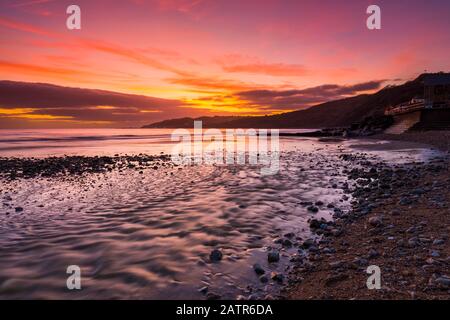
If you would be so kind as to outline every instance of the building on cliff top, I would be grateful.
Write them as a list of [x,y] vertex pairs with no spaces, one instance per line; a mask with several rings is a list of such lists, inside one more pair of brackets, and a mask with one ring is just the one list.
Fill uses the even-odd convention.
[[446,73],[441,73],[437,74],[431,74],[426,76],[424,80],[424,106],[426,109],[443,108],[450,108],[450,74]]

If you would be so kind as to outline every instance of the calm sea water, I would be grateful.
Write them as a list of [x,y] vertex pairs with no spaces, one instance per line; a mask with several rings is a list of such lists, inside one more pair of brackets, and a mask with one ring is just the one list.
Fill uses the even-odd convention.
[[[9,156],[20,157],[38,157],[72,155],[113,155],[117,153],[136,154],[142,153],[151,154],[158,154],[161,152],[170,153],[175,143],[178,143],[171,140],[171,134],[175,131],[172,129],[40,129],[36,130],[0,130],[0,156],[9,157]],[[280,132],[306,132],[312,130],[280,130]]]
[[[259,263],[268,271],[287,272],[290,259],[299,253],[296,248],[282,248],[275,240],[292,231],[300,239],[311,237],[307,221],[311,216],[330,219],[332,212],[327,203],[347,211],[350,207],[351,196],[347,200],[340,186],[348,180],[343,170],[350,167],[338,157],[343,153],[366,152],[368,160],[395,163],[426,160],[437,155],[430,150],[411,145],[402,148],[385,142],[361,141],[320,142],[316,139],[280,138],[280,171],[277,175],[262,176],[259,169],[249,165],[229,166],[200,165],[177,168],[169,167],[145,170],[142,175],[132,169],[63,179],[39,178],[9,182],[0,180],[0,239],[2,246],[0,257],[0,298],[69,298],[84,299],[121,298],[160,299],[205,298],[199,289],[205,286],[226,298],[253,294],[262,299],[267,293],[276,294],[281,285],[271,281],[267,284],[261,283],[252,269],[253,263]],[[170,140],[171,130],[133,129],[101,129],[95,130],[49,130],[1,131],[0,156],[25,156],[96,155],[170,152],[173,144]],[[66,287],[66,270],[69,265],[78,265],[82,271],[82,291],[69,291]],[[324,204],[316,215],[310,214],[300,202],[321,200]],[[271,247],[281,250],[281,261],[275,264],[267,264],[267,252]],[[221,248],[225,258],[219,263],[210,263],[208,257],[213,248]],[[14,212],[19,205],[24,212]]]

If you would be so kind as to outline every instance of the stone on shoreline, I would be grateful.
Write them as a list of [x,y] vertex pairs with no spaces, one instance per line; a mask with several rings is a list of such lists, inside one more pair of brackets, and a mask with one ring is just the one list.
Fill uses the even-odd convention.
[[308,205],[307,210],[313,213],[316,213],[320,210],[315,206],[309,206]]
[[438,277],[435,281],[436,283],[445,288],[449,288],[450,286],[450,278],[446,276],[440,276],[442,277]]
[[157,169],[165,164],[164,162],[170,161],[170,157],[167,155],[154,156],[141,154],[140,155],[92,156],[72,156],[50,157],[41,159],[33,158],[0,158],[0,177],[4,177],[10,180],[14,180],[20,178],[51,177],[59,176],[80,175],[86,173],[102,173],[116,169],[120,171],[124,169],[134,169],[141,171],[146,168],[152,167]]
[[282,283],[284,279],[284,276],[281,274],[276,272],[272,272],[271,275],[271,279],[279,283]]
[[289,239],[294,237],[296,235],[294,233],[290,232],[291,233],[286,233],[284,236],[284,237],[289,238]]
[[316,219],[314,219],[310,221],[310,228],[313,229],[319,229],[322,223]]
[[309,248],[315,244],[315,241],[312,239],[308,239],[304,241],[302,245],[302,246],[304,249],[308,249]]
[[208,292],[206,295],[206,299],[209,300],[217,300],[221,299],[221,296],[218,294],[212,292]]
[[278,262],[280,258],[279,254],[280,253],[276,251],[272,251],[268,253],[268,262],[270,263],[274,262]]
[[253,270],[254,270],[256,274],[260,275],[265,274],[265,271],[260,264],[254,264],[253,266]]
[[213,249],[215,250],[211,251],[210,256],[210,260],[213,262],[217,262],[221,260],[222,260],[223,255],[222,252],[218,249]]
[[201,288],[200,287],[199,292],[201,292],[203,294],[207,294],[209,288],[206,286],[205,286]]
[[379,227],[383,225],[382,218],[378,216],[373,216],[368,219],[369,224],[374,227]]
[[349,278],[350,277],[346,274],[342,274],[341,272],[341,274],[329,276],[325,281],[325,285],[327,286],[331,286],[337,283],[345,280]]
[[403,205],[403,206],[412,204],[412,200],[406,197],[402,197],[399,202],[399,205]]
[[[367,298],[364,282],[354,293],[344,291],[338,282],[353,278],[353,271],[364,272],[368,265],[374,264],[383,266],[383,273],[388,274],[392,288],[400,288],[398,292],[392,292],[393,297],[403,299],[406,293],[416,298],[445,299],[450,291],[450,278],[447,271],[450,260],[448,253],[448,234],[449,228],[446,224],[446,213],[448,206],[448,188],[450,181],[448,177],[448,158],[442,160],[444,173],[437,165],[416,162],[387,166],[382,162],[362,161],[356,160],[342,171],[348,178],[349,183],[343,192],[349,195],[351,208],[344,207],[345,215],[334,212],[332,223],[325,223],[319,218],[308,220],[313,233],[320,236],[317,243],[312,239],[307,240],[300,246],[299,253],[306,251],[306,256],[297,267],[299,274],[307,280],[307,285],[303,287],[297,283],[289,298],[300,299],[313,297],[318,299],[328,296],[335,298]],[[345,232],[339,239],[332,236],[335,228]],[[329,181],[338,185],[342,190],[342,182]],[[380,292],[382,297],[390,298],[391,293],[385,296],[385,292]],[[340,156],[350,161],[350,156]],[[328,206],[329,211],[333,211],[333,206]],[[347,232],[349,230],[358,232],[358,234]],[[351,273],[345,274],[351,268]]]

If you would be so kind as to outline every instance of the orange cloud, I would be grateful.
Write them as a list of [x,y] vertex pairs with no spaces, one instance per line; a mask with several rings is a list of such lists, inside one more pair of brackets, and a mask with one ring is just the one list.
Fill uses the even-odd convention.
[[18,115],[10,116],[12,118],[26,119],[37,120],[69,120],[74,118],[71,116],[56,116],[48,114],[22,114]]
[[252,84],[235,80],[200,77],[184,77],[165,79],[173,84],[183,85],[197,88],[208,89],[216,91],[234,91],[251,90],[256,89],[261,87],[260,85]]
[[13,118],[20,119],[43,120],[66,120],[74,118],[70,116],[57,116],[49,114],[34,114],[39,109],[31,108],[10,108],[12,109],[4,108],[0,108],[0,118]]
[[28,74],[32,73],[36,74],[56,76],[67,77],[72,77],[76,75],[80,76],[81,75],[93,75],[91,73],[73,69],[62,68],[52,67],[45,67],[29,64],[9,62],[0,60],[0,71],[11,71],[24,74]]
[[168,71],[180,75],[185,76],[190,74],[174,67],[167,65],[145,55],[139,53],[135,50],[131,49],[127,49],[110,43],[105,42],[101,42],[97,40],[81,40],[77,43],[81,46],[87,49],[93,49],[104,52],[123,57],[130,59],[134,61],[159,70]]
[[[157,69],[174,73],[178,75],[185,76],[191,75],[189,73],[169,65],[162,63],[155,59],[151,58],[144,54],[139,53],[137,49],[129,49],[110,43],[104,41],[85,39],[79,39],[75,42],[71,41],[68,45],[65,41],[56,45],[59,47],[65,47],[69,48],[78,47],[85,49],[103,52],[126,58],[135,62]],[[12,20],[0,18],[0,26],[3,26],[12,29],[35,34],[42,35],[49,37],[67,39],[65,35],[47,31],[47,30]],[[150,51],[155,52],[156,49],[149,48],[143,51]],[[159,53],[167,53],[167,51],[160,50]]]
[[36,110],[37,109],[29,108],[14,108],[10,109],[6,108],[0,108],[0,116],[2,116],[7,115],[5,116],[14,115],[18,115],[28,113],[30,113]]

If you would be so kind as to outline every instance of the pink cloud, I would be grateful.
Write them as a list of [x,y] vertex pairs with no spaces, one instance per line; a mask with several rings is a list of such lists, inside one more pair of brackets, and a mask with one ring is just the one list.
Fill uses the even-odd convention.
[[223,66],[223,70],[227,72],[236,73],[246,73],[259,74],[282,77],[288,77],[305,76],[309,75],[311,71],[303,65],[294,64],[274,63],[270,64],[266,63],[252,63],[254,64],[235,65],[227,66]]

